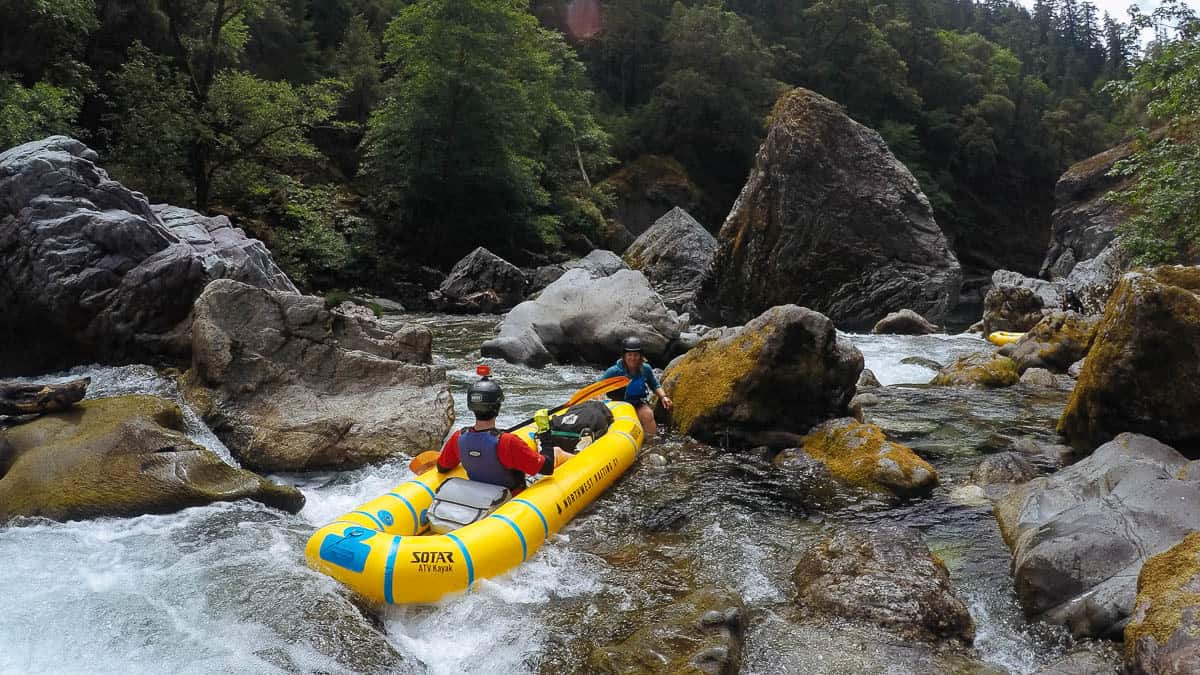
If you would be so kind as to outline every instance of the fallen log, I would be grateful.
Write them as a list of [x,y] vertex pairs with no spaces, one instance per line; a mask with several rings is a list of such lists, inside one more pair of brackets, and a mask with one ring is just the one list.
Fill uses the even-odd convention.
[[90,377],[61,384],[13,383],[0,382],[0,415],[10,415],[15,416],[47,413],[63,410],[82,400],[90,383]]

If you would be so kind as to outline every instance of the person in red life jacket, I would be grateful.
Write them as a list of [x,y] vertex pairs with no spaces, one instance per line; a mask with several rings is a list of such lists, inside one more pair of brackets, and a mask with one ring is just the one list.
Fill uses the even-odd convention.
[[553,449],[547,452],[535,451],[517,435],[497,430],[495,421],[504,399],[501,387],[491,380],[489,366],[479,366],[476,371],[482,377],[468,388],[468,408],[475,414],[475,424],[456,431],[445,443],[437,461],[439,473],[449,472],[462,462],[469,479],[505,487],[516,493],[525,487],[525,476],[538,474],[551,475],[556,464]]

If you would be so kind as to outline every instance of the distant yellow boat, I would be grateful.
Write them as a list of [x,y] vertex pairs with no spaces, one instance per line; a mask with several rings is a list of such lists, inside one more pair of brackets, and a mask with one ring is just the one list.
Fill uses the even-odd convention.
[[1002,346],[1017,341],[1026,334],[1022,332],[1017,332],[996,331],[988,335],[988,341],[998,346]]
[[[643,442],[643,432],[632,405],[616,401],[606,403],[615,417],[608,430],[586,448],[485,517],[441,536],[430,532],[427,514],[439,486],[450,477],[466,477],[462,466],[442,475],[434,468],[342,516],[314,533],[305,547],[309,566],[334,578],[370,599],[391,604],[434,602],[448,594],[468,590],[477,579],[502,575],[530,558],[546,540],[607,489],[632,465]],[[534,424],[513,432],[536,448]]]

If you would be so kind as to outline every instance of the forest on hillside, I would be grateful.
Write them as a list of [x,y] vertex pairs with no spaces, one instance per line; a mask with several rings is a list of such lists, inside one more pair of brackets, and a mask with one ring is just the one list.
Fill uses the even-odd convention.
[[[1146,149],[1119,168],[1151,177],[1124,199],[1139,213],[1138,253],[1161,261],[1194,253],[1200,227],[1188,210],[1200,188],[1200,169],[1173,181],[1179,167],[1200,167],[1189,139],[1200,110],[1195,74],[1200,71],[1194,18],[1183,5],[1167,4],[1151,16],[1111,17],[1080,0],[1037,0],[1030,11],[1008,0],[532,0],[5,0],[0,3],[0,149],[55,133],[75,135],[97,150],[115,178],[159,201],[226,215],[267,243],[298,284],[312,290],[357,286],[384,291],[421,263],[445,269],[475,245],[484,245],[522,265],[538,264],[603,242],[629,170],[651,163],[673,167],[696,194],[694,213],[711,231],[718,229],[747,176],[775,100],[788,86],[808,87],[840,103],[857,120],[877,130],[917,177],[968,271],[1010,268],[1034,274],[1044,252],[1055,180],[1067,166],[1140,132]],[[1173,129],[1162,144],[1143,130],[1164,124]],[[1138,35],[1152,27],[1160,32],[1145,51]]]

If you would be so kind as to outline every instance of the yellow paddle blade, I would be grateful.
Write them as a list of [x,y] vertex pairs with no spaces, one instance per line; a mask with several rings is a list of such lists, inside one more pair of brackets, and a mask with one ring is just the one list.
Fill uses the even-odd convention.
[[566,403],[566,407],[568,407],[625,386],[629,383],[629,378],[624,376],[616,376],[593,383],[578,390]]

